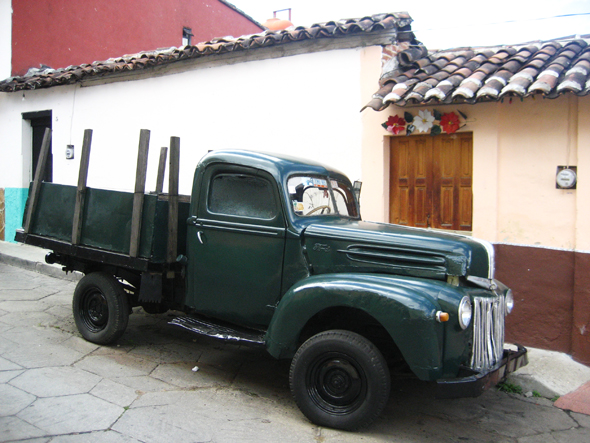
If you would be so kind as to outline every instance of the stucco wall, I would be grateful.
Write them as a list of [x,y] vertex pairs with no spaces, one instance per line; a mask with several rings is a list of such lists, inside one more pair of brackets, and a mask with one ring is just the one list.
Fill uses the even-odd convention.
[[[363,186],[361,194],[361,212],[363,219],[367,220],[387,222],[388,215],[389,187],[389,151],[386,133],[380,125],[387,119],[386,112],[374,112],[370,110],[366,110],[361,113],[362,121],[362,156]],[[363,105],[369,101],[374,90],[375,79],[381,76],[381,66],[374,63],[364,63],[363,68],[363,94],[364,100]],[[381,47],[374,48],[375,56],[381,54]]]
[[[578,165],[580,160],[590,161],[588,150],[590,114],[590,99],[566,96],[554,100],[530,99],[468,105],[434,107],[442,112],[461,111],[468,117],[466,126],[460,130],[473,132],[473,215],[473,235],[493,242],[532,245],[568,249],[590,250],[590,235],[585,228],[590,211],[582,202],[588,194],[588,183],[582,177],[576,190],[556,190],[555,185],[556,166],[561,165]],[[365,178],[365,185],[376,191],[363,197],[365,216],[378,221],[387,221],[388,196],[382,191],[390,186],[387,178],[383,184],[382,178],[370,175]],[[363,160],[380,170],[387,170],[388,154],[387,132],[376,127],[372,135],[363,139]],[[364,111],[366,123],[377,127],[391,115],[402,115],[407,110],[391,107],[384,112]]]
[[[30,129],[22,117],[23,112],[53,110],[53,180],[59,183],[76,184],[84,129],[94,130],[88,179],[88,186],[133,190],[139,132],[141,128],[151,129],[147,189],[154,189],[160,147],[169,145],[170,136],[180,136],[181,143],[180,193],[190,194],[194,169],[199,159],[209,150],[232,148],[277,152],[310,158],[329,164],[344,172],[353,180],[361,178],[361,120],[359,109],[371,94],[362,97],[360,86],[362,60],[371,60],[379,67],[380,59],[378,51],[357,48],[337,50],[193,70],[161,77],[84,87],[68,86],[0,95],[0,131],[3,135],[2,154],[3,160],[0,164],[0,188],[26,188],[30,179]],[[65,149],[68,144],[75,144],[75,160],[65,160]]]
[[590,203],[590,181],[586,175],[589,171],[590,159],[590,97],[585,97],[578,100],[578,114],[577,137],[578,138],[577,149],[578,172],[579,180],[576,192],[577,197],[576,204],[576,220],[575,233],[577,242],[576,248],[581,251],[590,252]]

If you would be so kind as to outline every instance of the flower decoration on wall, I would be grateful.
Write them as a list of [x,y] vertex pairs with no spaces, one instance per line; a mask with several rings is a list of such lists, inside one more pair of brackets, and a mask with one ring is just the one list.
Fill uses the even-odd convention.
[[451,134],[456,132],[460,127],[459,117],[453,112],[443,114],[440,121],[440,125],[447,134]]
[[433,115],[427,110],[422,110],[418,112],[418,118],[414,118],[414,125],[417,131],[422,132],[427,132],[434,126],[433,123],[435,119]]
[[[389,117],[387,121],[382,124],[382,127],[393,134],[398,135],[405,129],[405,135],[410,135],[415,131],[424,133],[428,132],[434,136],[442,133],[453,134],[466,124],[461,124],[459,116],[454,112],[450,112],[442,114],[436,110],[431,111],[427,110],[419,110],[417,117],[409,112],[405,112],[403,118],[396,115]],[[457,111],[465,121],[468,117],[460,111]]]
[[405,129],[406,123],[405,119],[395,115],[388,118],[387,122],[383,123],[382,125],[387,131],[391,132],[396,135]]

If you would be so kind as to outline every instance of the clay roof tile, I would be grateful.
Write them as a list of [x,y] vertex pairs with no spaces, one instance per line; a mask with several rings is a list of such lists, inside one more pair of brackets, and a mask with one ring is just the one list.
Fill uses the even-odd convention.
[[403,34],[404,41],[411,41],[415,40],[411,31],[404,30],[413,21],[406,12],[379,14],[367,17],[315,24],[309,27],[299,27],[278,31],[266,31],[260,34],[238,37],[224,37],[182,48],[172,48],[127,55],[109,60],[95,62],[91,65],[71,66],[68,75],[63,75],[64,70],[52,70],[44,78],[37,73],[21,77],[12,77],[0,82],[0,92],[13,92],[19,90],[70,84],[84,80],[89,77],[98,75],[105,76],[122,72],[148,69],[155,66],[173,63],[179,60],[193,59],[242,51],[249,51],[267,47],[290,44],[299,41],[338,38],[360,34],[367,34],[387,32],[404,29]]
[[[496,48],[452,49],[431,54],[428,59],[433,61],[427,63],[425,57],[420,69],[412,74],[415,84],[405,83],[403,94],[395,103],[400,106],[410,104],[426,104],[432,101],[444,103],[459,102],[474,103],[478,101],[499,100],[506,96],[514,96],[525,97],[537,94],[552,98],[564,93],[573,93],[579,95],[590,94],[590,47],[586,38],[571,40],[542,42]],[[393,75],[390,79],[395,80],[397,76]]]

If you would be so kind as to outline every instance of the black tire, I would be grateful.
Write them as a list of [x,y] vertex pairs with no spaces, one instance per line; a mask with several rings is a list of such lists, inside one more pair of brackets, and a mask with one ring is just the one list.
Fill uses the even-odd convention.
[[292,393],[299,408],[308,419],[317,425],[352,431],[369,425],[379,416],[388,401],[390,389],[390,376],[387,364],[381,353],[369,340],[358,334],[344,330],[330,330],[318,334],[312,337],[301,346],[292,360],[290,372],[290,385]]
[[117,340],[124,332],[128,324],[129,312],[129,304],[128,299],[120,283],[111,275],[101,272],[95,272],[87,275],[80,280],[75,289],[73,300],[73,313],[76,325],[80,333],[86,340],[98,344],[108,344]]

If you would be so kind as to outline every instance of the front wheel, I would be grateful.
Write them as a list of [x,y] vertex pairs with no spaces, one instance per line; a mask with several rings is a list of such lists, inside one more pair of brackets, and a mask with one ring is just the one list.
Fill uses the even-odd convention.
[[111,275],[101,272],[95,272],[87,275],[80,280],[75,289],[73,300],[73,313],[76,325],[80,333],[86,340],[98,344],[108,344],[113,342],[121,336],[127,327],[129,314],[129,306],[128,299],[120,283]]
[[344,330],[329,330],[313,336],[300,347],[293,359],[290,371],[290,386],[297,405],[307,418],[317,425],[346,430],[354,430],[367,426],[375,420],[382,411],[388,401],[390,389],[390,377],[388,367],[381,353],[369,340],[358,334]]

